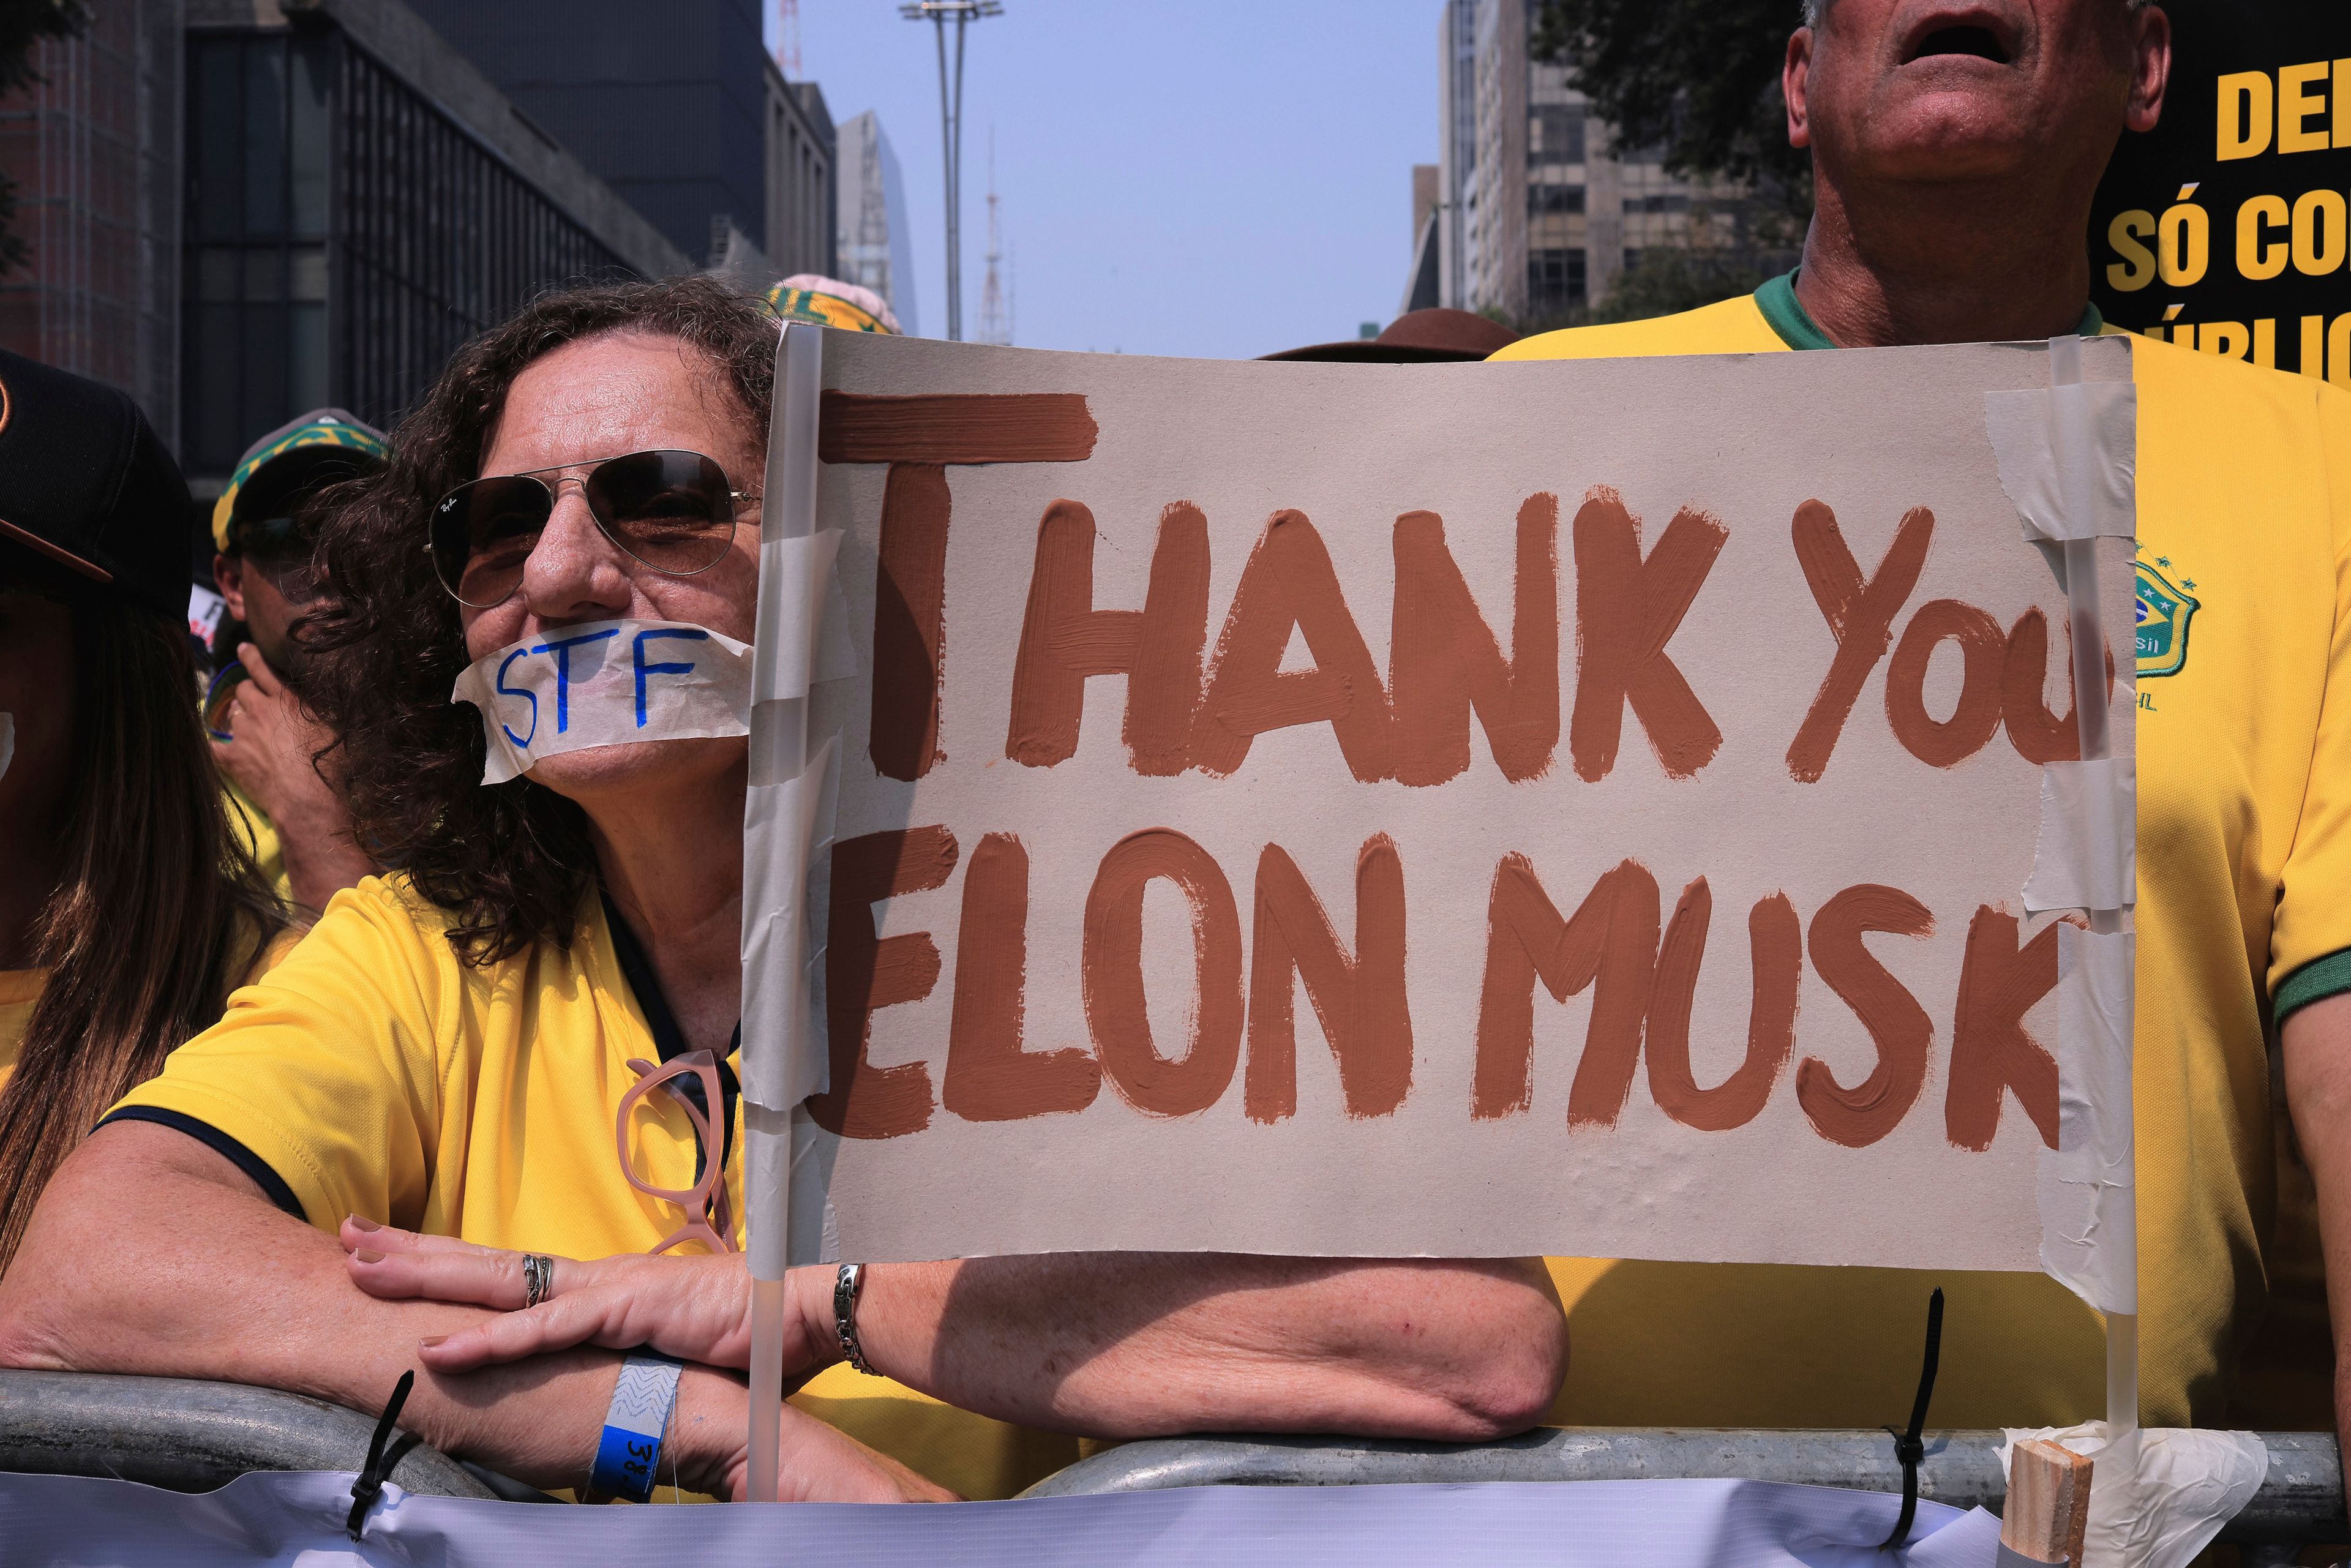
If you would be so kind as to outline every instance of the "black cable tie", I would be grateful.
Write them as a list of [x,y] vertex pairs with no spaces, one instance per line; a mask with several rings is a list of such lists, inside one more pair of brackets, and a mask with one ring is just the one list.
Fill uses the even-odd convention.
[[1943,1291],[1938,1286],[1930,1296],[1921,1375],[1907,1429],[1883,1428],[1894,1438],[1895,1457],[1903,1469],[1903,1493],[1899,1514],[1891,1534],[1881,1545],[1880,1550],[1896,1550],[1906,1544],[1917,1514],[1918,1468],[1926,1457],[1923,1431],[1938,1369],[1939,1349],[1945,1302]]
[[374,1428],[365,1465],[351,1487],[353,1503],[346,1521],[347,1531],[355,1543],[360,1540],[365,1518],[379,1497],[391,1472],[421,1440],[414,1434],[402,1434],[400,1442],[388,1444],[398,1416],[413,1386],[415,1376],[413,1370],[403,1371]]

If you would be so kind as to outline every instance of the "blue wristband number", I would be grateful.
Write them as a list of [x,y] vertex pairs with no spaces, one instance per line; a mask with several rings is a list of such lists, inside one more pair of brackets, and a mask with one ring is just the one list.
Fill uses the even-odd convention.
[[671,1358],[643,1351],[632,1353],[624,1362],[601,1432],[589,1485],[593,1491],[642,1503],[649,1500],[656,1479],[662,1445],[674,1406],[682,1365]]

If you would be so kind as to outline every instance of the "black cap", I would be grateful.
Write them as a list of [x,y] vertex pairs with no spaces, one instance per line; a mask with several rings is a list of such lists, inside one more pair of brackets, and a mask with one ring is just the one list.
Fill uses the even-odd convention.
[[24,546],[177,622],[187,612],[186,533],[192,505],[183,476],[134,402],[120,391],[0,350],[0,540]]

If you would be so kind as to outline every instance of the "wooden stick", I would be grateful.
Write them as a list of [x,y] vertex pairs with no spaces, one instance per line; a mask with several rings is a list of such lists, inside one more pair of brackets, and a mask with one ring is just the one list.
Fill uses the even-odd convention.
[[2047,1440],[2027,1439],[2014,1445],[2000,1541],[2010,1549],[2035,1562],[2081,1568],[2094,1465],[2092,1460]]

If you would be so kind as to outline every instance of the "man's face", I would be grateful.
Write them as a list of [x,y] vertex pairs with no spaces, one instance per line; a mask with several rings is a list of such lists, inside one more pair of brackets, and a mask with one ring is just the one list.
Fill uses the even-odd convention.
[[216,555],[214,569],[215,584],[226,601],[229,615],[246,622],[252,641],[275,670],[284,674],[297,668],[300,655],[293,635],[294,622],[315,607],[319,583],[306,546],[290,540],[285,548],[251,549],[235,555]]
[[1932,182],[1995,179],[2053,160],[2102,169],[2122,128],[2150,129],[2159,110],[2168,41],[2168,24],[2158,6],[2133,13],[2122,0],[1827,0],[1818,24],[1792,38],[1786,76],[1792,141],[1810,147],[1839,183],[1875,180]]

